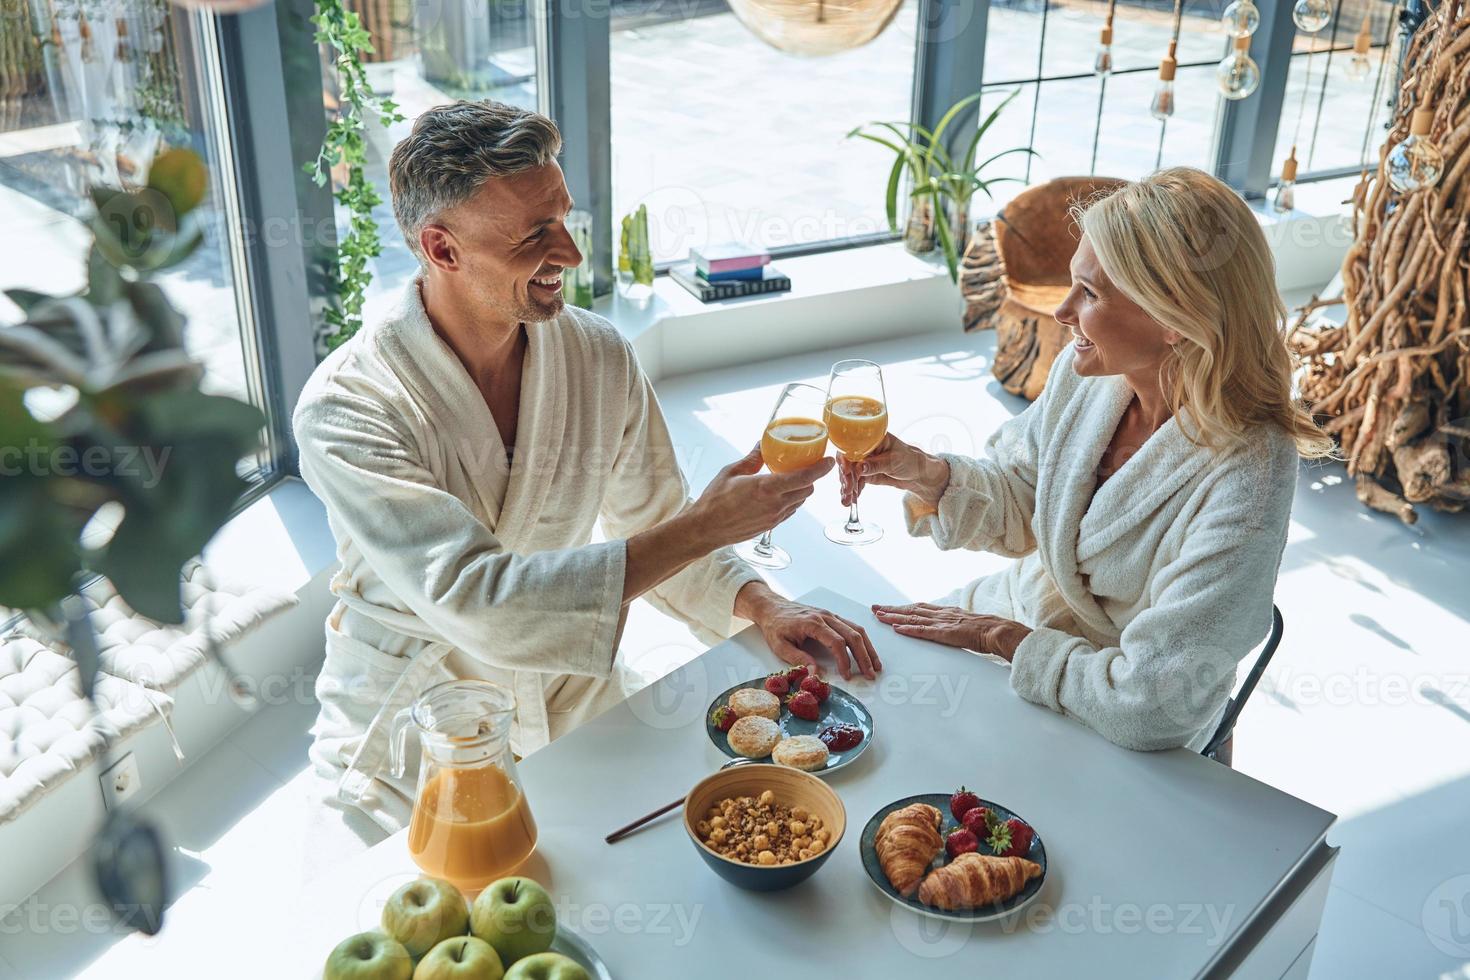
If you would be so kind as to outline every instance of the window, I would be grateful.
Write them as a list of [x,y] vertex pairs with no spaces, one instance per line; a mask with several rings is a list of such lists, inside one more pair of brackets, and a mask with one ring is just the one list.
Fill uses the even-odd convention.
[[[1390,116],[1388,102],[1393,95],[1401,39],[1394,10],[1377,0],[1341,0],[1334,21],[1315,35],[1297,34],[1279,126],[1273,173],[1279,175],[1281,163],[1296,144],[1300,180],[1355,171],[1365,164],[1376,165],[1376,152],[1384,140]],[[1370,44],[1366,65],[1358,65],[1359,72],[1350,75],[1355,56],[1354,42],[1365,16],[1368,20]]]
[[[994,149],[1031,145],[1037,156],[1012,156],[996,175],[1015,176],[1033,183],[1061,176],[1093,174],[1136,179],[1162,165],[1191,165],[1207,169],[1220,110],[1214,72],[1228,45],[1214,3],[1186,3],[1183,10],[1176,79],[1176,111],[1165,124],[1150,115],[1159,62],[1166,53],[1172,25],[1172,6],[1164,3],[1118,2],[1114,15],[1113,72],[1106,80],[1094,77],[1093,68],[1108,4],[1093,0],[1000,0],[991,4],[984,67],[987,110],[1012,90],[1019,92],[986,139]],[[1005,197],[1013,196],[1023,185],[1005,185]]]
[[[262,404],[262,390],[253,354],[254,334],[237,255],[241,224],[234,189],[232,148],[222,119],[212,19],[159,0],[136,0],[107,14],[74,4],[40,5],[4,0],[5,39],[0,58],[9,90],[0,113],[0,222],[7,231],[0,243],[0,287],[20,286],[55,293],[75,291],[85,286],[85,248],[90,237],[83,222],[91,209],[86,188],[100,182],[134,187],[145,177],[153,159],[167,147],[191,147],[208,162],[211,178],[206,199],[196,212],[206,231],[202,246],[184,263],[157,278],[172,302],[186,317],[185,345],[206,364],[204,389]],[[14,322],[20,312],[2,298],[0,315]]]
[[883,192],[892,161],[879,146],[844,138],[852,128],[873,120],[907,121],[911,114],[918,0],[907,0],[878,38],[855,50],[818,58],[797,57],[772,48],[743,26],[722,0],[673,4],[615,3],[610,28],[612,163],[612,209],[614,220],[647,203],[654,261],[674,261],[702,243],[734,239],[774,249],[844,239],[887,231]]
[[[406,281],[417,272],[418,262],[406,245],[392,213],[386,168],[393,146],[411,131],[415,118],[426,109],[460,99],[492,99],[535,110],[538,106],[535,3],[520,0],[354,0],[349,4],[373,38],[374,52],[364,56],[368,78],[377,95],[393,98],[405,120],[386,128],[373,121],[368,134],[368,176],[383,201],[374,212],[382,245],[366,302],[365,317],[370,319],[391,303]],[[335,77],[329,52],[323,52],[324,99],[329,114],[336,106]],[[345,234],[348,214],[337,206],[338,234]]]

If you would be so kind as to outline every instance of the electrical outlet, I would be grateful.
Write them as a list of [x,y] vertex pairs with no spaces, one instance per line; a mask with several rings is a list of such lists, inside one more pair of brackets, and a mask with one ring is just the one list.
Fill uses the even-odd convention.
[[110,810],[121,804],[141,790],[142,784],[135,756],[130,752],[118,760],[100,776],[100,780],[105,806]]

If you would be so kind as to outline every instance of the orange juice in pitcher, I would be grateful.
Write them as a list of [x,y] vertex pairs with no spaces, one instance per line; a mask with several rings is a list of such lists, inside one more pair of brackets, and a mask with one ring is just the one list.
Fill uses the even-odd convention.
[[434,686],[395,719],[394,768],[399,776],[404,768],[405,737],[410,723],[418,729],[422,750],[417,794],[408,834],[409,854],[424,873],[450,881],[463,892],[472,893],[518,869],[536,848],[537,830],[517,774],[509,742],[509,729],[514,709],[514,698],[504,687],[483,681],[454,681]]

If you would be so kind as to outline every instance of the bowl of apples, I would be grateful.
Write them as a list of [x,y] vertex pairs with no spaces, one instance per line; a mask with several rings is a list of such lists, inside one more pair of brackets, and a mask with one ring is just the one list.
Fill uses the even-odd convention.
[[398,888],[384,905],[379,929],[350,936],[331,951],[323,970],[323,980],[612,980],[604,962],[580,936],[556,921],[554,902],[542,886],[530,878],[517,876],[493,881],[469,904],[455,886],[438,878],[420,877]]

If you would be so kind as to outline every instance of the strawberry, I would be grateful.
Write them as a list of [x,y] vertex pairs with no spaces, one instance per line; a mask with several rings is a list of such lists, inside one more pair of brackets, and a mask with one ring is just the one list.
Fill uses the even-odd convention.
[[713,712],[709,722],[722,732],[728,732],[733,726],[737,718],[727,705],[722,705]]
[[951,811],[956,821],[962,820],[964,814],[969,810],[980,806],[980,801],[977,795],[969,791],[963,785],[952,796],[950,802]]
[[820,706],[818,700],[811,692],[803,690],[791,695],[786,702],[788,708],[795,717],[810,721],[817,721],[820,716]]
[[782,672],[787,679],[789,684],[794,687],[799,685],[809,674],[809,667],[804,664],[793,666]]
[[961,822],[964,827],[981,839],[987,838],[992,831],[992,824],[996,822],[994,817],[986,807],[974,807],[964,812]]
[[1034,837],[1034,830],[1018,818],[1013,817],[995,829],[989,842],[992,849],[999,857],[1023,857],[1028,853]]
[[948,835],[945,846],[948,857],[953,859],[962,853],[978,851],[978,838],[970,830],[961,828],[955,830]]
[[819,703],[824,703],[830,695],[830,686],[819,678],[814,676],[807,676],[800,683],[800,689],[812,694]]
[[764,683],[764,689],[779,698],[787,694],[791,685],[786,675],[782,673],[774,673],[766,677]]

